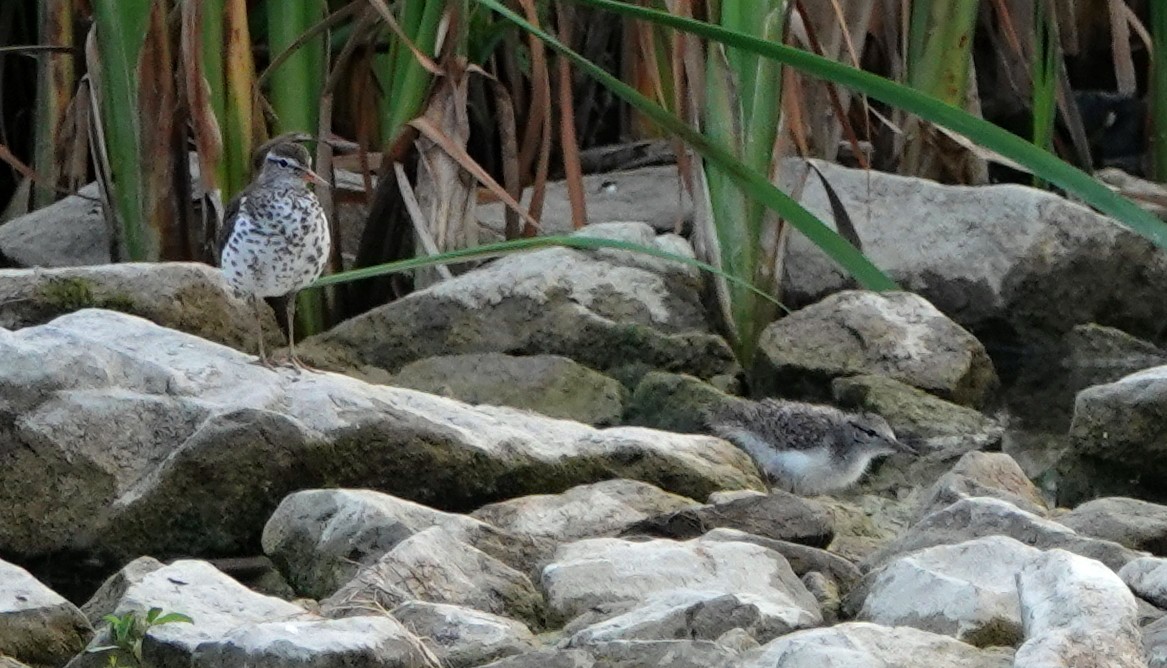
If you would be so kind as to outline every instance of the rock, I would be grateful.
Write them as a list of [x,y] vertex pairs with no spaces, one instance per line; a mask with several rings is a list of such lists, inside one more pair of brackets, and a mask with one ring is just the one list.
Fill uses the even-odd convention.
[[[89,308],[102,308],[140,316],[162,326],[182,331],[241,350],[257,353],[255,312],[250,304],[234,296],[218,269],[205,264],[191,263],[123,263],[86,267],[51,269],[0,269],[0,327],[14,330],[45,323],[63,314]],[[272,350],[284,344],[284,337],[270,308],[263,306],[262,317],[266,343]]]
[[10,657],[0,655],[0,668],[32,668],[25,664]]
[[948,545],[992,535],[1008,536],[1043,550],[1059,548],[1102,562],[1115,571],[1142,555],[1115,543],[1081,536],[1065,526],[1024,511],[1007,502],[987,497],[976,497],[961,500],[922,519],[901,536],[868,557],[860,568],[864,570],[886,563],[896,556],[938,545]]
[[569,419],[597,426],[606,426],[618,423],[623,412],[626,391],[618,381],[563,357],[551,355],[514,356],[497,353],[485,353],[430,357],[407,364],[393,378],[392,384],[452,398],[469,403],[508,406],[533,411],[551,417]]
[[563,650],[545,648],[498,660],[482,666],[479,668],[591,668],[595,667],[595,661],[587,651],[573,649]]
[[749,655],[740,665],[744,668],[835,668],[867,667],[924,668],[1008,668],[1014,665],[1011,651],[1002,648],[980,649],[946,636],[931,633],[906,626],[891,628],[865,622],[847,622],[830,627],[798,631],[775,639]]
[[839,582],[818,571],[811,571],[800,577],[803,583],[818,603],[823,617],[824,626],[832,626],[842,621],[842,603]]
[[1115,542],[1136,550],[1143,550],[1159,556],[1167,556],[1167,506],[1158,505],[1136,499],[1119,497],[1108,497],[1089,501],[1060,516],[1058,521],[1081,534]]
[[1118,571],[1118,575],[1137,596],[1161,608],[1167,607],[1167,560],[1159,557],[1144,557],[1131,561]]
[[741,629],[760,642],[764,642],[797,628],[811,625],[806,621],[801,621],[794,627],[789,615],[768,601],[758,600],[755,596],[684,589],[668,591],[650,595],[643,604],[627,612],[589,626],[572,635],[567,646],[580,647],[617,640],[660,640],[682,638],[705,640],[716,640],[732,629]]
[[376,666],[410,668],[425,666],[439,668],[439,664],[428,656],[420,641],[396,620],[386,616],[363,616],[343,619],[276,621],[247,625],[200,644],[193,653],[189,665],[193,668],[250,668],[261,666],[309,665],[324,668],[348,668],[352,666]]
[[831,380],[843,376],[870,374],[888,376],[961,405],[982,406],[999,383],[993,365],[981,343],[920,296],[904,292],[881,293],[845,290],[769,324],[760,337],[751,376],[754,394],[820,401],[829,399]]
[[164,567],[163,563],[152,557],[145,556],[137,558],[124,566],[117,572],[106,579],[98,589],[81,608],[82,612],[91,623],[95,625],[100,624],[105,616],[113,614],[119,602],[131,586],[141,581],[146,575]]
[[[635,362],[705,378],[737,368],[728,343],[710,332],[700,294],[701,278],[696,269],[630,251],[590,251],[556,248],[509,256],[351,319],[322,334],[307,339],[298,349],[305,360],[326,368],[346,368],[367,364],[396,372],[407,363],[436,355],[495,352],[519,355],[544,354],[562,355],[601,372]],[[640,223],[593,225],[577,233],[634,243],[689,257],[693,252],[681,238],[670,235],[655,237],[650,227]]]
[[[691,225],[693,203],[684,189],[675,164],[614,171],[583,175],[584,189],[587,193],[587,221],[589,225],[632,220],[643,221],[659,232],[672,231],[678,224]],[[543,193],[544,200],[540,234],[568,234],[572,232],[572,212],[566,181],[549,181]],[[499,202],[478,206],[477,213],[480,223],[500,238],[505,227],[505,205]],[[529,205],[533,192],[533,188],[525,188],[521,202],[525,207]]]
[[[191,622],[175,622],[154,626],[146,633],[142,645],[144,665],[187,665],[195,651],[202,643],[221,640],[240,628],[265,622],[288,622],[318,619],[297,605],[275,598],[254,593],[206,562],[191,560],[180,560],[143,575],[127,587],[111,614],[118,616],[129,614],[145,615],[150,608],[160,608],[163,614],[180,613],[190,618]],[[108,654],[104,653],[81,653],[69,663],[68,668],[98,668],[108,665]],[[109,626],[103,626],[89,644],[89,648],[110,645]]]
[[0,560],[0,657],[6,655],[20,662],[38,666],[61,666],[85,647],[93,631],[87,619],[74,605],[41,583],[23,568]]
[[1015,665],[1030,668],[1135,668],[1145,666],[1141,636],[1136,623],[1137,608],[1134,597],[1119,577],[1101,563],[1060,549],[1053,549],[1036,557],[1023,567],[1016,576],[1026,642],[1016,652]]
[[[963,326],[974,331],[990,328],[1007,336],[1030,338],[1065,332],[1073,325],[1092,322],[1119,327],[1135,335],[1158,342],[1167,328],[1167,306],[1159,297],[1167,291],[1167,258],[1150,242],[1112,219],[1054,193],[1020,185],[960,186],[814,161],[851,215],[867,256],[905,289],[918,293]],[[792,234],[784,264],[783,303],[796,309],[852,284],[841,268],[800,234]],[[811,176],[802,192],[801,204],[830,226],[832,207],[820,183]],[[807,171],[801,158],[784,163],[779,182],[785,190]]]
[[852,600],[845,608],[859,608],[855,619],[890,626],[910,626],[926,631],[950,636],[978,647],[1015,646],[1022,640],[1020,614],[1014,577],[1020,568],[1041,552],[1007,536],[988,536],[953,545],[939,545],[899,557],[865,576],[861,585],[851,592]]
[[1058,339],[1031,346],[1018,356],[1015,362],[1017,376],[1002,395],[1010,413],[1018,419],[1020,428],[1029,431],[1045,431],[1064,434],[1070,426],[1076,394],[1089,387],[1116,381],[1127,375],[1148,368],[1167,364],[1167,351],[1115,328],[1090,323],[1075,326]]
[[1167,366],[1159,366],[1126,376],[1112,383],[1094,386],[1080,392],[1076,397],[1068,451],[1059,464],[1058,504],[1068,506],[1100,496],[1130,496],[1154,502],[1167,502],[1167,455],[1162,444],[1167,443],[1167,422],[1161,418],[1167,407]]
[[465,510],[505,498],[552,492],[613,477],[640,479],[686,497],[703,498],[715,490],[763,487],[749,458],[732,445],[712,437],[670,434],[639,428],[599,429],[501,407],[476,407],[410,390],[370,385],[340,375],[263,369],[242,353],[120,313],[87,309],[36,327],[0,334],[0,431],[7,447],[0,449],[0,552],[31,556],[70,551],[102,555],[121,562],[143,554],[246,554],[257,545],[265,522],[286,493],[316,486],[370,488],[449,510]]
[[524,535],[548,538],[563,542],[584,538],[615,535],[630,526],[649,517],[701,505],[697,501],[663,491],[651,485],[633,480],[618,479],[575,487],[557,495],[532,495],[488,505],[473,512],[471,517],[508,531]]
[[845,498],[819,497],[815,499],[828,515],[835,530],[835,537],[828,547],[831,551],[854,563],[860,562],[907,531],[914,521],[915,494],[910,494],[904,499],[877,494],[860,494]]
[[685,639],[668,639],[649,641],[614,641],[592,645],[589,650],[594,659],[596,668],[643,668],[648,666],[663,668],[737,668],[740,664],[737,653],[713,641]]
[[372,564],[403,541],[421,531],[437,526],[454,538],[482,551],[523,572],[534,572],[550,555],[555,546],[540,543],[459,514],[442,512],[422,505],[370,490],[326,489],[295,492],[284,499],[266,524],[262,538],[263,548],[287,577],[294,589],[302,595],[318,599],[330,596],[356,576],[360,568]]
[[351,581],[320,603],[324,616],[337,617],[363,613],[373,606],[390,609],[411,600],[459,605],[494,614],[515,618],[535,627],[543,627],[546,622],[543,600],[527,576],[481,551],[462,542],[441,527],[434,527],[417,532],[403,540],[372,564],[361,569]]
[[650,370],[637,384],[628,402],[624,418],[624,424],[642,426],[680,433],[710,433],[702,415],[704,410],[719,402],[727,401],[727,396],[712,385],[692,376]]
[[824,548],[832,542],[834,532],[830,518],[818,503],[780,490],[774,490],[768,495],[747,495],[722,502],[687,508],[650,517],[628,527],[623,533],[627,535],[647,535],[678,539],[687,539],[701,536],[714,528],[729,528],[769,538]]
[[1008,454],[973,451],[962,456],[953,469],[939,480],[926,492],[915,517],[920,518],[949,506],[959,500],[974,497],[992,497],[1011,503],[1024,511],[1044,516],[1048,511],[1044,500],[1036,487],[1025,475],[1018,464]]
[[82,187],[79,191],[48,206],[31,212],[0,225],[0,266],[11,265],[26,267],[58,267],[107,264],[111,262],[109,233],[103,215],[98,186],[94,183]]
[[891,377],[878,375],[860,375],[836,378],[830,385],[834,402],[843,408],[877,413],[887,420],[899,439],[922,446],[924,450],[980,450],[999,444],[1003,431],[1000,424],[976,410],[947,401]]
[[394,609],[391,614],[414,634],[423,639],[443,668],[471,668],[500,658],[517,654],[534,649],[534,637],[526,626],[514,620],[463,607],[417,601],[410,601]]
[[[600,605],[626,603],[650,606],[654,613],[668,617],[676,614],[672,609],[693,605],[688,593],[733,595],[738,599],[719,602],[733,610],[740,603],[756,606],[757,612],[742,612],[748,618],[755,614],[766,617],[765,628],[775,631],[809,627],[822,622],[817,604],[781,555],[764,547],[747,543],[700,539],[681,542],[662,540],[634,542],[610,538],[596,538],[569,543],[559,547],[554,562],[543,569],[542,584],[550,609],[559,619],[572,619]],[[718,636],[729,628],[719,628]]]
[[811,573],[818,573],[826,576],[843,588],[848,589],[860,579],[861,574],[857,567],[845,558],[826,550],[791,542],[764,537],[733,529],[718,528],[705,533],[702,539],[708,541],[746,542],[762,546],[781,554],[787,561],[794,573],[805,580],[805,576]]

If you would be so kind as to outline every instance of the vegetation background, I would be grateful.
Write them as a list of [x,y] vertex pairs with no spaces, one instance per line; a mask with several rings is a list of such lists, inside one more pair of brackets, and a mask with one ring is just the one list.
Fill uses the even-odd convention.
[[[844,210],[836,209],[832,226],[816,219],[774,185],[785,157],[810,157],[954,183],[981,184],[1007,179],[1058,189],[1112,215],[1166,249],[1163,222],[1091,174],[1104,166],[1160,181],[1167,173],[1167,82],[1167,6],[1143,0],[399,0],[7,0],[0,5],[0,161],[0,223],[46,206],[96,180],[116,261],[216,261],[213,243],[224,203],[247,183],[256,154],[274,137],[299,136],[315,150],[316,170],[339,186],[319,193],[329,210],[353,201],[367,208],[355,259],[345,264],[337,251],[321,289],[302,295],[300,332],[311,332],[433,282],[479,258],[555,242],[591,247],[605,242],[544,236],[539,226],[548,179],[566,178],[576,228],[588,221],[582,174],[624,167],[651,154],[678,165],[678,176],[699,206],[690,235],[715,288],[715,310],[744,363],[761,329],[778,315],[783,248],[792,229],[805,234],[869,288],[895,288],[895,284],[867,260]],[[485,201],[503,201],[509,207],[503,243],[483,238],[474,209]],[[356,176],[340,188],[340,173]]]

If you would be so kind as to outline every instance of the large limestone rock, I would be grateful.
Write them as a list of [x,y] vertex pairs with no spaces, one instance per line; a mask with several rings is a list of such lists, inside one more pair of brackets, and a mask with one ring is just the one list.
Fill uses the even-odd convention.
[[0,657],[8,656],[27,664],[39,666],[61,666],[83,649],[93,634],[93,630],[84,615],[71,603],[38,581],[25,569],[0,560]]
[[836,377],[869,374],[888,376],[959,404],[981,406],[998,384],[996,373],[982,344],[920,296],[905,292],[879,293],[864,291],[844,291],[786,316],[768,326],[761,335],[751,376],[754,393],[824,401],[831,397],[830,383]]
[[[588,251],[554,248],[504,258],[351,319],[306,341],[298,349],[307,360],[337,368],[371,365],[395,372],[409,362],[436,355],[495,352],[524,355],[545,353],[566,356],[594,369],[606,370],[634,364],[688,373],[705,378],[735,369],[732,353],[723,339],[711,333],[700,296],[701,278],[697,271],[685,265],[627,251]],[[688,257],[693,253],[684,240],[672,235],[656,237],[650,227],[641,223],[596,225],[577,233],[629,242]]]
[[387,668],[439,668],[443,665],[423,647],[422,642],[391,616],[371,615],[344,619],[273,621],[244,626],[198,645],[192,654],[189,665],[193,668],[254,668],[265,666],[307,665],[322,668],[349,668],[353,666],[375,666]]
[[353,579],[321,603],[323,614],[334,617],[367,614],[367,610],[390,609],[412,600],[459,605],[489,613],[518,619],[531,626],[542,627],[545,623],[544,603],[528,576],[464,542],[441,527],[433,527],[414,534],[402,541],[372,564],[361,569]]
[[471,516],[500,528],[517,533],[565,542],[583,538],[615,535],[638,522],[658,514],[671,512],[700,505],[696,501],[666,492],[646,483],[630,480],[611,480],[576,487],[557,495],[532,495],[488,505],[473,512]]
[[111,262],[110,236],[104,219],[98,186],[94,183],[82,188],[74,195],[0,225],[0,266],[39,267],[61,267],[104,264]]
[[1167,607],[1167,560],[1159,557],[1143,557],[1127,563],[1117,574],[1136,595],[1160,608]]
[[600,429],[500,407],[477,407],[404,389],[369,385],[341,375],[264,369],[240,352],[127,315],[101,310],[84,310],[43,325],[11,332],[0,329],[0,376],[0,551],[34,556],[69,550],[111,555],[122,561],[144,554],[231,554],[254,548],[268,516],[290,491],[327,485],[370,488],[454,511],[533,493],[551,493],[613,477],[637,478],[690,498],[703,498],[715,490],[762,487],[750,459],[730,444],[711,437],[668,434],[640,428]]
[[681,509],[654,515],[628,527],[624,533],[631,535],[648,535],[679,539],[696,538],[715,528],[734,529],[772,539],[796,542],[816,547],[827,547],[835,535],[829,513],[815,500],[807,499],[779,490],[775,490],[768,494],[745,493],[724,499],[710,499],[711,503]]
[[410,363],[393,376],[392,384],[452,398],[469,403],[508,406],[530,410],[551,417],[569,419],[598,426],[616,425],[620,420],[627,391],[618,381],[563,357],[551,355],[513,356],[496,353],[484,353],[430,357]]
[[957,544],[931,547],[898,558],[866,576],[863,583],[852,594],[862,602],[856,619],[891,626],[911,626],[927,631],[951,636],[975,646],[1014,646],[1021,641],[1021,623],[1015,576],[1019,569],[1039,554],[1038,550],[1006,536],[989,536]]
[[1102,562],[1115,571],[1143,554],[1114,543],[1082,536],[1067,527],[1024,511],[1005,501],[989,497],[973,497],[961,500],[943,509],[927,515],[902,535],[868,557],[864,563],[868,568],[886,563],[894,557],[932,546],[960,543],[967,540],[994,535],[1008,536],[1041,549],[1059,548]]
[[1059,517],[1058,521],[1081,534],[1116,542],[1133,549],[1147,551],[1159,556],[1167,556],[1167,506],[1159,505],[1136,499],[1121,497],[1107,497],[1089,501]]
[[1141,636],[1137,624],[1137,608],[1134,596],[1119,577],[1100,562],[1058,549],[1053,549],[1033,559],[1020,570],[1016,578],[1026,642],[1017,651],[1015,665],[1030,668],[1138,668],[1146,665]]
[[[126,587],[112,613],[116,616],[128,614],[144,615],[152,608],[160,608],[163,613],[181,613],[190,618],[191,622],[175,622],[153,626],[145,636],[142,646],[144,665],[188,665],[194,652],[206,642],[221,642],[239,629],[267,622],[288,622],[320,620],[302,608],[289,602],[253,592],[207,563],[193,560],[181,560],[147,573]],[[105,653],[81,653],[69,663],[69,668],[98,668],[109,664]],[[104,623],[88,646],[92,648],[110,645],[110,629]],[[121,655],[120,661],[133,660]]]
[[[653,620],[655,629],[685,627],[697,613],[686,610],[724,594],[734,597],[719,604],[732,609],[748,607],[755,623],[767,637],[820,624],[821,615],[816,602],[781,555],[763,546],[740,542],[697,539],[681,542],[662,540],[635,542],[610,538],[596,538],[565,544],[557,551],[554,562],[545,567],[541,581],[551,610],[559,619],[572,619],[599,606],[622,606],[626,609],[646,608],[635,615],[610,622],[610,627],[594,631],[597,640],[621,638],[626,634],[642,637],[643,626]],[[729,629],[718,627],[718,635]]]
[[444,668],[472,668],[502,657],[514,655],[534,649],[535,641],[532,632],[520,622],[465,607],[416,601],[410,601],[392,610],[392,615],[423,641]]
[[1068,506],[1099,496],[1130,496],[1154,502],[1167,502],[1167,426],[1162,416],[1167,408],[1167,366],[1158,366],[1123,377],[1115,382],[1091,387],[1079,393],[1075,402],[1069,449],[1059,464],[1058,503]]
[[[976,331],[986,328],[1023,335],[1066,332],[1073,325],[1092,322],[1119,327],[1137,336],[1160,342],[1167,328],[1167,303],[1159,297],[1167,291],[1167,254],[1113,220],[1055,194],[1019,185],[965,187],[942,185],[935,182],[815,161],[848,211],[869,258],[907,290],[918,293],[962,325]],[[841,269],[797,232],[791,238],[785,264],[784,303],[796,307],[813,302],[850,284]],[[833,225],[830,204],[821,183],[812,174],[799,201],[828,225]],[[806,172],[799,159],[784,166],[782,184],[789,187]]]
[[1029,480],[1014,459],[1005,453],[972,451],[962,456],[952,469],[933,484],[923,495],[916,513],[917,519],[940,510],[962,499],[977,497],[993,497],[1010,503],[1025,511],[1038,515],[1045,515],[1048,511],[1044,500],[1034,484]]
[[372,490],[327,489],[298,491],[284,498],[264,527],[262,545],[295,590],[302,595],[318,599],[328,597],[354,578],[362,567],[370,565],[408,538],[431,527],[439,527],[454,538],[484,552],[525,573],[533,572],[539,563],[550,557],[554,546],[503,530],[460,514],[444,512]]
[[752,653],[740,665],[746,668],[849,668],[894,666],[898,668],[1008,668],[1013,665],[1011,651],[998,648],[981,650],[947,636],[927,632],[909,626],[887,627],[865,622],[849,622],[830,627],[800,631],[777,638]]
[[[0,327],[14,330],[47,322],[60,315],[88,308],[102,308],[140,316],[165,327],[190,333],[209,340],[253,353],[257,351],[255,311],[249,303],[236,297],[226,283],[218,269],[205,264],[193,263],[127,263],[56,269],[0,269]],[[271,350],[285,343],[271,309],[264,305],[261,310],[266,344]]]

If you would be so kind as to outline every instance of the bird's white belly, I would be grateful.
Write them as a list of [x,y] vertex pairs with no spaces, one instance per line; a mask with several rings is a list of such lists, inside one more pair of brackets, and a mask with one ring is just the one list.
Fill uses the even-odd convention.
[[803,451],[789,450],[772,453],[762,467],[775,479],[777,484],[787,490],[797,494],[820,494],[846,488],[858,480],[867,468],[871,458],[866,456],[852,457],[842,461],[833,457],[827,448],[823,447]]
[[293,220],[278,232],[256,227],[248,216],[240,215],[231,236],[222,253],[221,266],[227,282],[236,290],[242,293],[262,297],[282,296],[305,287],[321,275],[330,253],[330,241],[326,223]]

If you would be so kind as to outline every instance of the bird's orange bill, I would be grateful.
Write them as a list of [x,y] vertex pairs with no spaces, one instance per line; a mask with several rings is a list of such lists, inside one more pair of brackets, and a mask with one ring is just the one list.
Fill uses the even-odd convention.
[[896,448],[901,452],[914,455],[920,454],[920,451],[912,445],[898,439],[893,441]]
[[312,170],[305,167],[303,170],[303,177],[305,181],[310,181],[325,187],[330,187],[329,183],[319,175]]

